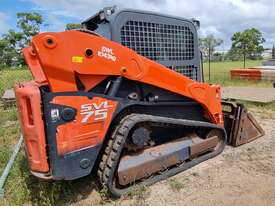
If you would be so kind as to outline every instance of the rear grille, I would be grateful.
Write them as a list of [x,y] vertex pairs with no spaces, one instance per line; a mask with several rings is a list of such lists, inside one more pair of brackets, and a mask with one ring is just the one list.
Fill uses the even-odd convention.
[[193,65],[188,65],[186,66],[171,66],[167,67],[175,71],[192,79],[196,80],[198,75],[197,67],[196,67]]
[[152,60],[159,61],[179,61],[190,60],[194,58],[194,38],[193,34],[187,26],[174,25],[166,24],[155,23],[140,21],[127,21],[121,29],[121,43],[126,46],[134,50],[139,54],[144,56]]

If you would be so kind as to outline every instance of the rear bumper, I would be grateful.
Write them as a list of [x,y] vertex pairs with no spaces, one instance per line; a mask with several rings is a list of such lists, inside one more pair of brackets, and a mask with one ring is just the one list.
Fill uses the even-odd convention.
[[25,145],[25,149],[27,154],[28,162],[31,170],[35,172],[45,173],[49,172],[49,166],[46,153],[46,142],[44,125],[42,117],[42,113],[41,106],[42,106],[40,90],[38,84],[34,82],[27,82],[29,83],[20,84],[15,86],[16,101],[17,103],[20,123],[22,132],[24,136]]

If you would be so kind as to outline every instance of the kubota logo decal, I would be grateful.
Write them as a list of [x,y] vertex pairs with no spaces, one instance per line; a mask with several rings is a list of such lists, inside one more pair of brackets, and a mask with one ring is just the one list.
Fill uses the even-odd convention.
[[91,119],[95,121],[99,120],[103,120],[107,118],[108,114],[108,109],[113,107],[113,105],[109,105],[108,101],[104,101],[99,103],[95,103],[85,104],[81,105],[81,109],[80,113],[83,117],[81,121],[81,123],[86,123]]
[[109,60],[111,60],[115,62],[117,58],[116,57],[113,53],[113,50],[110,48],[103,46],[102,46],[100,51],[97,52],[98,56],[101,57],[105,58]]

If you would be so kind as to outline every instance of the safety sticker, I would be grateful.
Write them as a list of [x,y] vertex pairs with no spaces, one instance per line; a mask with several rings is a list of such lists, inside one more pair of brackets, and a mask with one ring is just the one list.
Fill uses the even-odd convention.
[[72,58],[72,62],[75,63],[83,63],[83,61],[84,57],[80,56],[73,56]]

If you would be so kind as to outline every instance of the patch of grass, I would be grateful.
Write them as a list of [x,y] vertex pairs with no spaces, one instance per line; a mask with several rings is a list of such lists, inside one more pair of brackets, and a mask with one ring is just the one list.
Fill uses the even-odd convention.
[[256,112],[260,115],[261,118],[268,119],[275,119],[275,102],[268,103],[264,104],[265,103],[250,102],[238,101],[244,104],[248,109],[251,113]]
[[[1,202],[0,200],[0,205],[22,205],[27,202],[37,205],[45,206],[56,205],[59,201],[61,205],[67,204],[75,200],[75,198],[73,195],[75,191],[75,182],[71,181],[44,181],[35,177],[31,175],[29,171],[27,162],[23,151],[21,151],[17,157],[15,162],[10,172],[9,176],[5,185],[5,197]],[[90,184],[87,181],[86,184]]]
[[5,90],[13,88],[16,83],[21,82],[28,81],[32,79],[32,77],[30,71],[26,69],[28,68],[23,67],[25,68],[9,68],[1,69],[0,67],[0,96],[2,96]]
[[[37,205],[54,205],[57,201],[66,199],[70,200],[71,193],[72,189],[72,185],[70,181],[64,181],[48,182],[42,181],[34,177],[30,174],[27,162],[24,151],[22,147],[11,169],[7,180],[4,186],[5,191],[5,195],[4,199],[0,200],[0,205],[22,205],[27,202],[31,202]],[[12,107],[6,110],[0,107],[0,171],[1,175],[18,140],[20,134],[20,130],[18,120],[17,122],[16,108]]]
[[58,201],[62,199],[65,203],[66,201],[70,202],[70,196],[72,195],[73,187],[72,182],[70,181],[43,181],[38,179],[34,177],[29,177],[28,181],[28,191],[37,191],[37,193],[35,194],[29,194],[29,197],[31,201],[32,202],[39,205],[55,205]]
[[269,110],[275,110],[275,102],[265,103],[249,102],[243,102],[245,101],[241,102],[248,107],[251,108],[255,108]]
[[[0,149],[1,151],[3,147],[4,148],[12,149],[15,144],[16,143],[20,133],[20,130],[19,125],[17,119],[17,111],[15,107],[12,107],[7,110],[4,110],[4,109],[0,107],[0,123],[1,121],[0,128],[0,135],[1,133],[0,140]],[[0,168],[2,168],[2,165],[0,165]]]
[[0,118],[0,122],[3,123],[5,123],[7,121],[17,121],[17,110],[15,106],[11,107],[8,107],[10,108],[4,110],[1,106],[1,108],[0,112],[1,112]]
[[177,192],[184,188],[184,184],[175,179],[169,179],[168,182],[170,187],[173,191],[177,191]]
[[146,186],[136,185],[135,185],[131,187],[129,193],[128,191],[127,197],[131,199],[134,199],[134,202],[130,205],[133,206],[145,206],[147,205],[145,199],[146,201],[146,198],[149,194],[149,192]]
[[132,186],[127,194],[127,197],[130,197],[128,198],[133,199],[135,197],[139,198],[143,198],[145,193],[146,193],[147,190],[146,186],[145,186],[136,185]]
[[101,189],[99,191],[100,196],[103,203],[108,201],[110,198],[109,192],[107,187],[104,185],[103,185]]
[[[241,61],[228,61],[224,62],[212,62],[211,64],[211,68],[210,72],[211,76],[210,82],[208,76],[209,72],[208,67],[208,63],[204,63],[204,73],[205,81],[214,84],[218,84],[222,86],[243,86],[264,87],[272,87],[272,82],[270,81],[260,81],[240,80],[236,79],[232,80],[230,78],[230,70],[236,68],[243,68],[243,62]],[[248,60],[246,64],[247,66],[246,65],[247,68],[261,65],[261,60]]]

